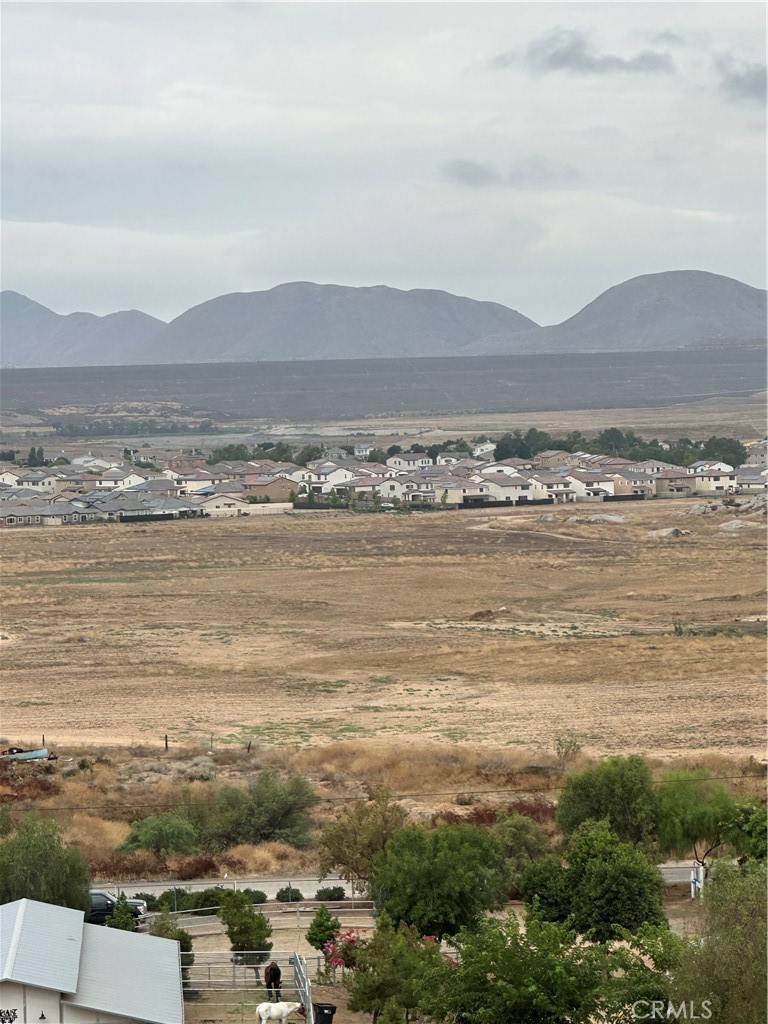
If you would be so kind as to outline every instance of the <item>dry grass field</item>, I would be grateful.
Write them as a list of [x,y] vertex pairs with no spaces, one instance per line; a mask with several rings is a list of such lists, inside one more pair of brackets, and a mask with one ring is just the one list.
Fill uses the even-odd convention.
[[[568,518],[601,511],[585,505],[555,510],[556,521],[543,522],[537,509],[399,514],[308,513],[229,520],[8,531],[4,536],[4,589],[2,734],[9,743],[45,741],[62,754],[93,745],[144,745],[157,749],[166,733],[173,748],[242,749],[248,742],[280,761],[321,774],[362,758],[371,774],[398,791],[461,783],[446,764],[452,748],[552,753],[559,734],[575,730],[588,754],[641,752],[658,758],[763,756],[765,637],[765,592],[763,531],[718,529],[728,515],[680,516],[691,502],[656,502],[612,506],[628,520],[621,524],[569,523]],[[668,541],[651,538],[648,531],[672,525],[692,530],[691,535]],[[408,753],[418,745],[422,755],[416,781]]]

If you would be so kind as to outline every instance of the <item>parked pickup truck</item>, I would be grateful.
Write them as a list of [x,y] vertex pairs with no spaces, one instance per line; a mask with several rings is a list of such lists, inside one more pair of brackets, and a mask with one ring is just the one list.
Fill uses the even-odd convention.
[[[97,924],[105,924],[108,917],[113,914],[119,897],[108,892],[93,889],[89,893],[90,903],[90,910],[85,917],[86,923]],[[146,921],[148,910],[146,902],[140,899],[127,899],[127,903],[134,918],[134,924],[135,930]]]

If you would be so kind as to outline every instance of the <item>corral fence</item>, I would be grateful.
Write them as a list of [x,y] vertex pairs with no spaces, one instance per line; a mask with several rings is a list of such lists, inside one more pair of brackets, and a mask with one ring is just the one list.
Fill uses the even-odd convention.
[[245,1019],[255,1019],[255,1006],[269,999],[263,980],[263,968],[270,962],[276,962],[281,972],[280,998],[288,1002],[301,1002],[305,1006],[307,1024],[315,1024],[312,1003],[312,979],[317,978],[326,964],[323,956],[306,958],[294,951],[270,951],[235,952],[221,951],[203,951],[180,954],[180,962],[185,974],[183,985],[186,999],[206,997],[206,1003],[210,1002],[210,993],[238,992],[237,1002],[228,1003],[223,1000],[220,1005],[231,1007],[230,1013],[239,1011]]

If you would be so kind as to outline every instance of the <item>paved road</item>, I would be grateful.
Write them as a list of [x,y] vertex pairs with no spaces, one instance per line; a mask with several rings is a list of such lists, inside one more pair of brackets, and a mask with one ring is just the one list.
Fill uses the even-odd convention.
[[[313,899],[318,888],[323,887],[340,885],[344,887],[348,897],[353,895],[351,889],[343,880],[336,877],[328,877],[321,882],[317,877],[289,877],[267,878],[255,876],[232,878],[225,876],[219,879],[206,879],[174,884],[189,891],[197,891],[218,885],[235,889],[252,888],[264,891],[269,899],[274,899],[278,890],[289,885],[298,889],[306,899]],[[114,883],[104,884],[99,887],[111,891],[124,891],[129,898],[140,892],[158,895],[175,885],[170,881],[161,882],[136,881],[120,884]],[[667,886],[686,884],[690,881],[691,861],[670,861],[663,864],[659,868]]]

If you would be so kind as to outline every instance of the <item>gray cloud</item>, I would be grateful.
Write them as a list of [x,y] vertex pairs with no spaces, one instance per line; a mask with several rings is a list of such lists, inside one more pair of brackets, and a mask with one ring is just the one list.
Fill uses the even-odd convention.
[[456,159],[442,165],[442,175],[444,179],[460,185],[473,188],[493,186],[502,186],[523,189],[542,190],[569,187],[581,181],[581,174],[571,164],[561,163],[536,154],[513,162],[504,172],[491,163],[482,163],[467,159]]
[[462,185],[472,187],[482,187],[503,184],[503,177],[496,168],[489,164],[485,164],[467,159],[456,159],[445,163],[442,168],[443,176],[446,180]]
[[676,32],[668,30],[656,33],[651,37],[651,42],[658,45],[669,46],[674,46],[681,47],[687,45],[687,41],[684,36]]
[[[541,74],[557,71],[564,71],[576,74],[607,74],[632,72],[637,73],[668,74],[675,72],[675,65],[669,53],[653,50],[643,50],[629,57],[624,57],[613,54],[598,54],[594,52],[585,32],[567,29],[556,29],[537,38],[528,46],[522,59],[523,66],[531,72]],[[519,64],[522,58],[513,51],[496,55],[491,62],[492,67],[502,69]]]
[[717,69],[720,75],[720,91],[726,98],[736,101],[755,101],[765,104],[766,100],[766,64],[755,63],[736,62],[732,56],[718,58]]

